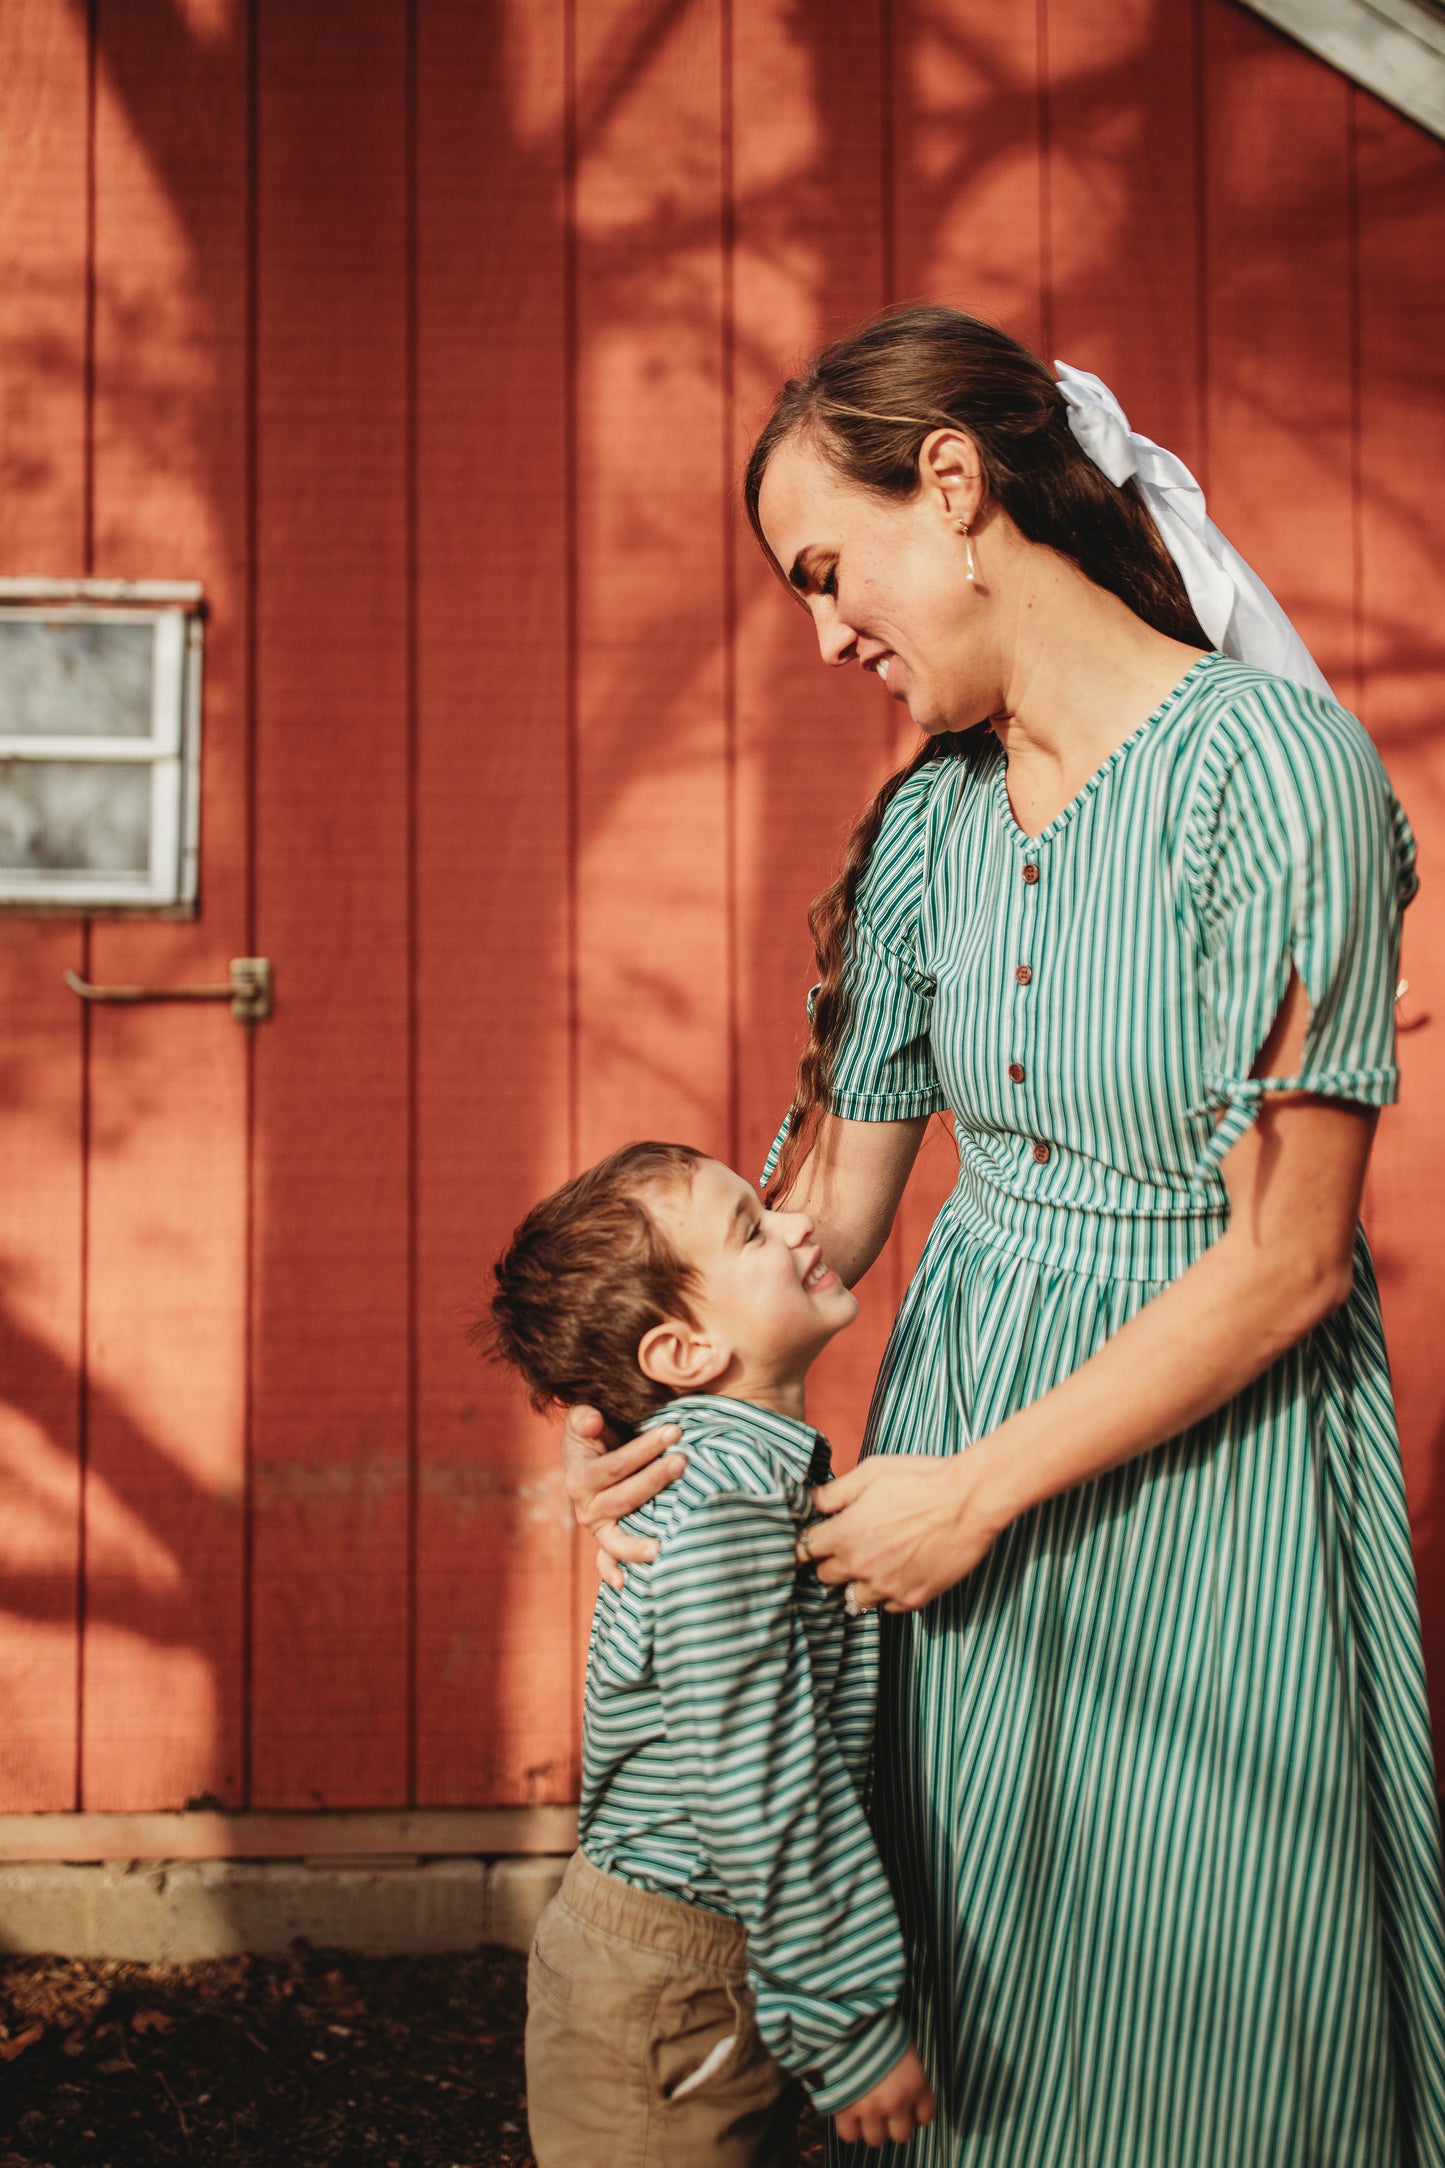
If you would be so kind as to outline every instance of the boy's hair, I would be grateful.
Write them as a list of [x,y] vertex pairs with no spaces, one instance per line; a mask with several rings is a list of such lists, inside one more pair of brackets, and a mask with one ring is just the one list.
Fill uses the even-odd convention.
[[687,1300],[697,1274],[674,1250],[646,1207],[646,1192],[666,1183],[689,1182],[705,1155],[688,1146],[642,1141],[615,1152],[547,1197],[529,1212],[495,1266],[490,1315],[469,1336],[482,1351],[512,1364],[523,1375],[534,1405],[587,1403],[598,1408],[611,1426],[628,1436],[673,1394],[641,1371],[638,1348],[647,1330],[673,1316],[697,1324]]

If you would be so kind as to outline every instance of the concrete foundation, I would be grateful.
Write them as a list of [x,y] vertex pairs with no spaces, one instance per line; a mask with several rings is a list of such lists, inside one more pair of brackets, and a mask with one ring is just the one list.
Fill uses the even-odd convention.
[[280,1955],[298,1936],[315,1945],[377,1956],[461,1952],[487,1942],[525,1950],[543,1907],[560,1882],[565,1862],[560,1856],[497,1859],[190,1860],[69,1864],[43,1861],[0,1864],[0,1954],[43,1954],[177,1965],[247,1952]]

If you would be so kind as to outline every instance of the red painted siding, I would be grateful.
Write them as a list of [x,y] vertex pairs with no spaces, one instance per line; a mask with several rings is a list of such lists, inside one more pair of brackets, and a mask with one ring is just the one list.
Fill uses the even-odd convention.
[[[674,1132],[756,1168],[787,1095],[808,968],[804,915],[854,809],[907,748],[890,706],[824,671],[736,517],[740,460],[777,382],[809,347],[890,299],[932,295],[975,308],[1114,383],[1136,422],[1196,464],[1230,533],[1278,587],[1377,737],[1421,832],[1426,886],[1409,924],[1405,1105],[1383,1123],[1367,1204],[1387,1302],[1436,1693],[1445,1714],[1445,1387],[1431,1358],[1445,1219],[1441,998],[1445,916],[1432,871],[1445,828],[1435,591],[1442,537],[1445,148],[1225,0],[843,1],[579,0],[306,0],[12,0],[0,23],[0,572],[203,578],[208,595],[202,915],[192,926],[0,919],[0,990],[11,1025],[0,1121],[0,1807],[142,1810],[204,1797],[271,1808],[564,1800],[575,1793],[578,1659],[593,1573],[571,1538],[550,1433],[462,1344],[493,1251],[534,1196],[626,1135]],[[849,1450],[887,1327],[952,1160],[938,1124],[858,1327],[824,1361],[814,1411]],[[220,1009],[82,1013],[60,978],[211,980],[241,952],[274,959],[278,1009],[250,1041]]]
[[[3,1266],[0,1294],[0,1620],[5,1639],[0,1679],[0,1794],[26,1809],[68,1809],[78,1804],[77,1716],[83,1568],[83,1325],[87,1032],[61,974],[84,963],[84,935],[73,923],[16,920],[0,926],[0,1000],[9,1023],[0,1124]],[[0,13],[0,198],[8,208],[0,233],[0,548],[7,571],[27,564],[47,574],[89,569],[90,519],[87,461],[90,372],[87,301],[89,83],[84,23],[40,0]]]
[[[179,1019],[164,1007],[95,1009],[88,1024],[83,1702],[79,1729],[82,1800],[93,1809],[128,1809],[209,1792],[231,1804],[243,1799],[248,1047],[220,1005]],[[214,615],[207,655],[204,781],[206,910],[197,925],[97,923],[90,938],[90,972],[97,981],[149,984],[225,980],[228,957],[248,951],[246,272],[247,70],[240,48],[205,48],[171,11],[100,0],[94,89],[92,274],[94,313],[90,472],[96,576],[137,579],[176,562],[204,581]]]
[[482,1289],[491,1245],[575,1164],[572,837],[574,650],[570,573],[575,531],[565,190],[569,131],[567,23],[560,0],[532,0],[502,55],[486,12],[461,1],[422,13],[417,51],[416,832],[416,1743],[418,1796],[437,1804],[569,1797],[575,1789],[573,1546],[552,1439],[499,1372],[480,1368],[462,1340],[461,1317]]

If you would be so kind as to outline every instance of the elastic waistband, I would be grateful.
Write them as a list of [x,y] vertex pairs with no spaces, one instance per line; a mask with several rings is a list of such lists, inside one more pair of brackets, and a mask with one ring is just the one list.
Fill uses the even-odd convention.
[[1178,1209],[1111,1213],[1004,1191],[964,1155],[957,1184],[940,1214],[966,1235],[971,1234],[1008,1253],[1062,1270],[1095,1276],[1162,1283],[1180,1276],[1225,1230],[1228,1213],[1211,1207],[1191,1209],[1181,1199]]
[[576,1915],[606,1933],[654,1952],[660,1951],[689,1963],[743,1979],[746,1973],[746,1932],[741,1922],[730,1916],[637,1888],[594,1867],[580,1851],[569,1860],[559,1894],[563,1904]]

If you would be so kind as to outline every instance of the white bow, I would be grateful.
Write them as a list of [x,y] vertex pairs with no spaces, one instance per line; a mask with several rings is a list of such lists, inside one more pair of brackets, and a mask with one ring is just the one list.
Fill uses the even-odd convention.
[[1215,647],[1226,654],[1333,698],[1332,689],[1284,610],[1269,589],[1208,518],[1202,489],[1179,458],[1131,429],[1118,401],[1098,377],[1056,361],[1055,368],[1068,411],[1069,429],[1091,460],[1118,486],[1133,475],[1161,537],[1180,572],[1199,623]]

